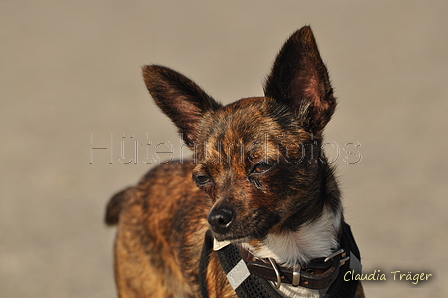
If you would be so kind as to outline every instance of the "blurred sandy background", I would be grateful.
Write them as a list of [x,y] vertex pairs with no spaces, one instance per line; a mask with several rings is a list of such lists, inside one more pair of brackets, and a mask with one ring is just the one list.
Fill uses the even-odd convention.
[[[448,1],[240,1],[128,1],[4,1],[0,2],[0,132],[2,139],[0,165],[0,296],[15,298],[116,297],[112,269],[112,245],[115,231],[104,226],[102,221],[104,206],[113,193],[136,181],[153,165],[168,157],[169,144],[174,148],[174,156],[179,156],[180,143],[172,124],[155,107],[145,89],[140,73],[140,66],[151,63],[165,64],[190,76],[218,100],[227,103],[242,97],[262,95],[261,84],[282,44],[293,31],[306,24],[312,26],[339,99],[339,107],[327,130],[327,141],[333,144],[329,153],[337,157],[336,143],[341,151],[337,162],[343,188],[347,220],[351,225],[362,253],[365,273],[376,269],[387,274],[395,270],[432,273],[437,277],[431,282],[415,286],[407,282],[365,282],[367,297],[447,297],[448,207],[447,193],[448,141],[446,136],[448,108],[448,33]],[[341,150],[349,147],[355,156]],[[135,140],[138,144],[137,161],[135,157]]]

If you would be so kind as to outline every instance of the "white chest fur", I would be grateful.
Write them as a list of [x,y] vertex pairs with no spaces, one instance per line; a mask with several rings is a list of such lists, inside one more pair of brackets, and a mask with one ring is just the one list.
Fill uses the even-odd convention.
[[[312,259],[330,255],[338,245],[337,232],[340,226],[342,209],[335,213],[325,209],[320,218],[312,222],[303,224],[297,231],[280,234],[270,234],[258,245],[254,247],[247,243],[242,243],[243,247],[259,258],[271,258],[275,260],[277,264],[288,267],[305,264]],[[301,298],[307,297],[314,298],[322,297],[326,290],[313,290],[301,287],[294,287],[290,285],[282,284],[278,291],[286,297]]]

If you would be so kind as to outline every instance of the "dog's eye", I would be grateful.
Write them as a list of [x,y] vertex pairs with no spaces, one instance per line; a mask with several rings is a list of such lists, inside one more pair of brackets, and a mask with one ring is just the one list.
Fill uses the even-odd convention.
[[261,162],[254,165],[251,172],[254,173],[261,173],[265,172],[271,168],[272,166],[272,165],[265,162]]
[[199,176],[195,176],[194,179],[195,183],[199,186],[201,186],[211,181],[210,177],[209,177],[205,175],[197,175]]

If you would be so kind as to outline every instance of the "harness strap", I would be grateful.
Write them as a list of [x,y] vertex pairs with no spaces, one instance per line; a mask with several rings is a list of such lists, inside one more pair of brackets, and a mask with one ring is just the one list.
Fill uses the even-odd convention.
[[[234,289],[237,294],[239,298],[251,298],[255,297],[272,298],[282,298],[282,296],[271,286],[267,280],[257,276],[253,274],[249,274],[244,280],[240,280],[238,286]],[[216,252],[221,265],[228,277],[232,274],[232,271],[238,263],[241,267],[241,262],[245,263],[241,256],[239,249],[236,245],[227,245]]]
[[210,254],[212,252],[213,246],[213,238],[211,234],[210,230],[207,230],[206,235],[205,233],[203,248],[202,248],[200,261],[199,268],[199,276],[200,288],[201,294],[203,298],[208,298],[208,291],[207,287],[206,278],[207,267],[209,262]]
[[340,273],[335,282],[331,286],[327,292],[327,295],[332,298],[339,298],[354,297],[359,283],[359,281],[355,280],[344,281],[344,275],[347,271],[351,270],[355,270],[355,272],[360,273],[362,269],[360,261],[361,259],[360,252],[354,238],[349,225],[343,222],[343,227],[342,234],[340,238],[340,246],[347,249],[348,252],[350,252],[350,260],[343,265],[340,269]]

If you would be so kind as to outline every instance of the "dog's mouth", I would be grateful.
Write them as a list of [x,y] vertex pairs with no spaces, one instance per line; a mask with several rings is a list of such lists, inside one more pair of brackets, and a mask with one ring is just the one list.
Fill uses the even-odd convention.
[[254,239],[256,237],[251,236],[243,235],[245,236],[230,235],[226,234],[226,235],[219,234],[212,232],[213,236],[213,237],[217,243],[222,243],[223,247],[229,244],[238,243],[248,242]]
[[230,231],[224,234],[218,233],[211,229],[213,237],[217,245],[221,245],[223,247],[229,244],[234,244],[247,243],[254,240],[264,240],[270,230],[270,228],[264,225],[264,229],[251,228],[247,227],[243,228],[237,228],[235,225]]
[[277,216],[260,216],[260,212],[253,211],[252,215],[243,217],[233,216],[231,220],[222,220],[219,218],[213,221],[210,218],[215,219],[209,215],[209,219],[210,229],[215,240],[222,243],[240,243],[249,242],[253,240],[263,240],[267,235],[271,229],[278,221]]
[[213,237],[214,241],[213,246],[213,250],[217,251],[228,245],[233,244],[246,243],[250,241],[250,238],[242,238],[230,240],[219,240],[215,237]]

